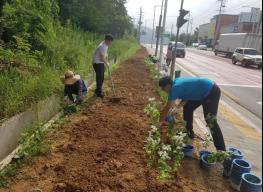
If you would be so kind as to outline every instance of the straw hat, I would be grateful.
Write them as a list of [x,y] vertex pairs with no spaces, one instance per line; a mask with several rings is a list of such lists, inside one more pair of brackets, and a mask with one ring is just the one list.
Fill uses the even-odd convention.
[[73,71],[67,71],[64,76],[61,76],[60,78],[63,84],[68,85],[72,85],[74,84],[81,79],[80,75],[75,75]]

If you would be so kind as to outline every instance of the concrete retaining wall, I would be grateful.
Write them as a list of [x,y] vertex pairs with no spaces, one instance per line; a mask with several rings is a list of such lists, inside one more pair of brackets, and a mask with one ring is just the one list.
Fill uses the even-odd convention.
[[56,96],[53,96],[48,99],[40,102],[28,110],[18,115],[17,115],[6,121],[0,126],[0,161],[2,160],[8,155],[18,146],[18,142],[22,131],[24,128],[29,127],[36,123],[41,122],[45,122],[49,120],[60,111],[60,97]]
[[[20,137],[21,134],[23,129],[31,126],[37,123],[44,123],[48,121],[53,117],[60,111],[61,107],[61,100],[59,96],[52,96],[52,97],[40,102],[32,107],[26,111],[11,118],[6,121],[2,124],[0,126],[0,162],[14,150],[17,148]],[[92,75],[91,74],[87,79],[88,87],[92,84],[94,77],[93,73]]]

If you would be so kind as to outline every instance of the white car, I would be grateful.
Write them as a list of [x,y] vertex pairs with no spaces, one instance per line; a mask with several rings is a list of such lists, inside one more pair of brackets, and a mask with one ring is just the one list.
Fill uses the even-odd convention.
[[255,65],[259,68],[262,68],[262,57],[256,49],[248,48],[237,48],[234,53],[233,55],[232,62],[233,64],[237,64],[239,61],[245,67],[247,67],[251,65]]
[[207,45],[199,45],[198,48],[200,50],[208,50],[208,49]]
[[197,48],[199,45],[199,43],[193,43],[192,46]]

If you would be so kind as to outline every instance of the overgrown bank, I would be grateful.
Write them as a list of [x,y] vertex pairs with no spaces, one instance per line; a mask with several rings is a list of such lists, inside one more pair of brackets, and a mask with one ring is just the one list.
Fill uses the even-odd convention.
[[[66,2],[62,1],[58,4],[54,0],[26,1],[17,0],[13,1],[3,1],[0,6],[0,98],[0,121],[24,110],[36,102],[46,98],[53,94],[62,92],[62,86],[59,80],[59,76],[67,69],[71,69],[84,76],[92,72],[91,63],[93,52],[96,46],[104,36],[99,34],[83,31],[89,29],[93,31],[106,32],[107,28],[101,30],[100,26],[105,26],[104,20],[98,21],[92,29],[88,27],[90,23],[86,23],[85,29],[74,20],[71,21],[64,16],[62,21],[61,14],[65,14],[67,7],[72,5],[70,3],[66,6]],[[123,36],[117,36],[118,40],[114,43],[114,45],[110,52],[111,58],[118,57],[123,60],[135,53],[139,46],[133,38],[127,33]],[[124,26],[118,26],[121,31],[108,30],[117,35],[124,35]],[[92,2],[88,6],[94,6]],[[116,12],[115,17],[120,16]],[[74,1],[75,5],[80,2]],[[78,6],[79,10],[82,7]]]

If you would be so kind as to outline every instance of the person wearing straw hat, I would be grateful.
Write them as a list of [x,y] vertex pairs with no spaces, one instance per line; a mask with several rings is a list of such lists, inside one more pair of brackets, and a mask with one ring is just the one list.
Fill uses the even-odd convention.
[[96,82],[97,86],[95,92],[95,96],[103,98],[104,96],[104,94],[102,89],[104,81],[104,76],[105,68],[108,64],[108,48],[111,46],[114,39],[112,35],[110,34],[109,34],[105,36],[105,40],[99,44],[100,45],[96,48],[95,53],[93,59],[93,67],[96,74]]
[[[80,104],[84,101],[85,97],[87,94],[87,88],[84,82],[81,78],[80,75],[75,75],[74,72],[70,71],[67,71],[64,76],[61,77],[61,80],[64,85],[65,85],[64,92],[64,102],[70,104],[68,103],[73,103]],[[76,98],[75,100],[74,96],[75,94]]]

